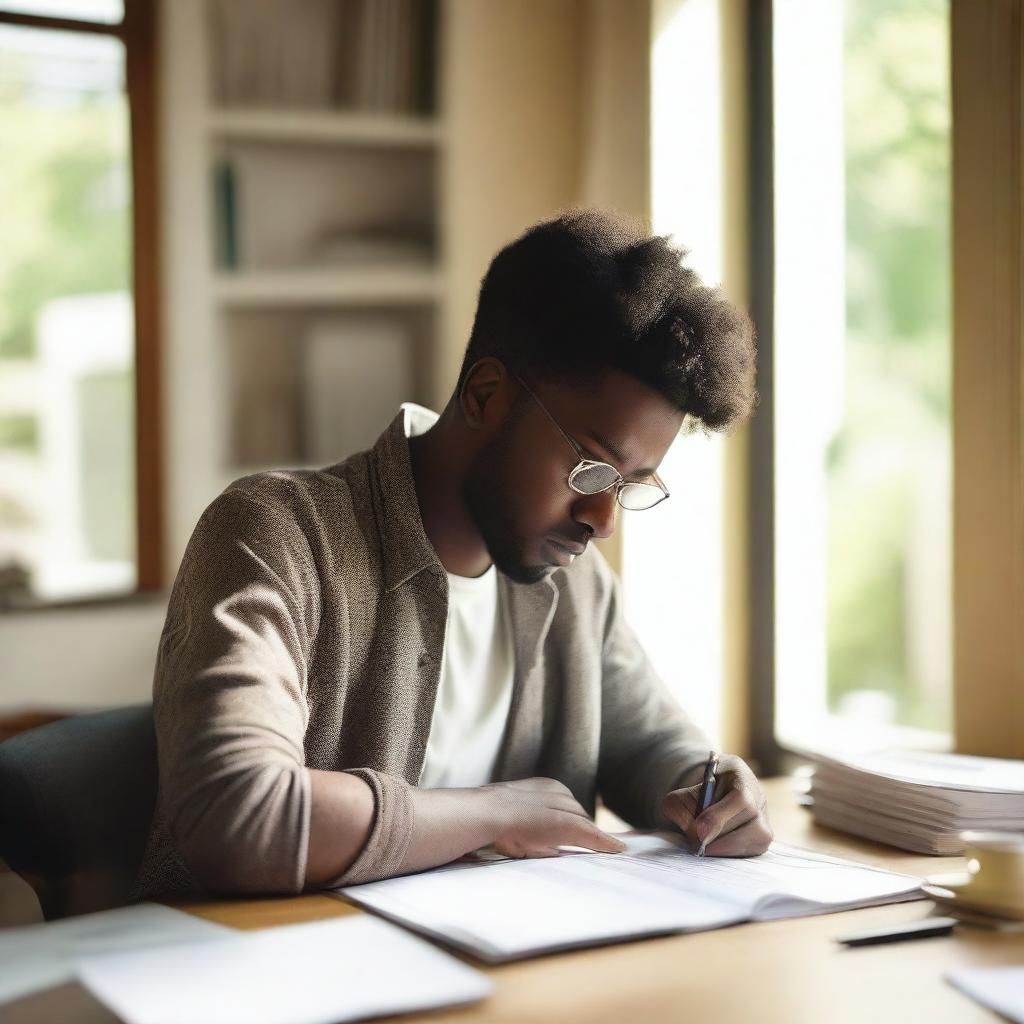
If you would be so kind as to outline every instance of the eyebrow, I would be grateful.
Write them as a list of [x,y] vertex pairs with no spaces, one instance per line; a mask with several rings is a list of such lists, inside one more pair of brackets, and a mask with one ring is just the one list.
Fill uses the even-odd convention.
[[[596,431],[591,430],[585,435],[586,439],[596,443],[609,455],[621,464],[625,464],[628,460],[619,448]],[[647,468],[635,470],[630,476],[650,476],[654,475],[656,471],[656,467],[649,467]]]

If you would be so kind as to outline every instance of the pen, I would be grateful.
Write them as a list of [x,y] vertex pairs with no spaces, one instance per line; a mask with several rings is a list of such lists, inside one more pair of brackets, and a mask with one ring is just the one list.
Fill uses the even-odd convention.
[[[711,751],[705,768],[696,806],[695,819],[710,806],[714,799],[714,794],[718,764],[718,758],[715,752]],[[702,841],[697,852],[697,857],[704,857],[706,841]]]
[[837,943],[852,947],[937,936],[948,936],[959,922],[956,918],[946,917],[927,917],[907,924],[891,926],[836,938]]

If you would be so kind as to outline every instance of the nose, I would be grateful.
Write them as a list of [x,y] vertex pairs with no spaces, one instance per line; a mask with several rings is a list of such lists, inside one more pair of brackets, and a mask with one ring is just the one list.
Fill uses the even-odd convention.
[[575,521],[589,527],[597,539],[605,539],[611,536],[614,531],[618,507],[615,489],[611,487],[608,491],[582,497],[573,504],[573,516]]

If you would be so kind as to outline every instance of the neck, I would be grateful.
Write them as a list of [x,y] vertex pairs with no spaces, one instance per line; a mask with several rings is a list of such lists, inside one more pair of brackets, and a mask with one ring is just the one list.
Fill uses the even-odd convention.
[[483,574],[493,563],[462,496],[462,481],[469,454],[461,440],[450,409],[446,408],[435,425],[425,433],[409,439],[410,455],[415,488],[421,517],[426,535],[446,570],[454,575],[473,577]]

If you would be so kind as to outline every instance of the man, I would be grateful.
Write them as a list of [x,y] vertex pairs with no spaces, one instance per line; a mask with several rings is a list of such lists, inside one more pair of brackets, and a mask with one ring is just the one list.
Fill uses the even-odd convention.
[[771,838],[761,789],[747,766],[737,757],[722,757],[717,801],[694,822],[696,791],[709,743],[667,693],[622,616],[618,582],[590,541],[611,535],[620,506],[640,515],[669,494],[656,469],[682,426],[725,429],[747,417],[754,401],[754,345],[748,319],[681,265],[681,251],[620,217],[583,209],[536,226],[495,256],[482,285],[475,322],[457,387],[441,415],[406,405],[372,448],[322,470],[261,473],[234,482],[206,509],[192,536],[176,580],[158,653],[154,689],[160,768],[159,808],[135,893],[140,897],[219,892],[278,893],[378,879],[440,865],[485,846],[515,857],[555,856],[559,844],[615,853],[624,847],[591,820],[597,797],[638,828],[679,828],[714,856],[763,852]]

